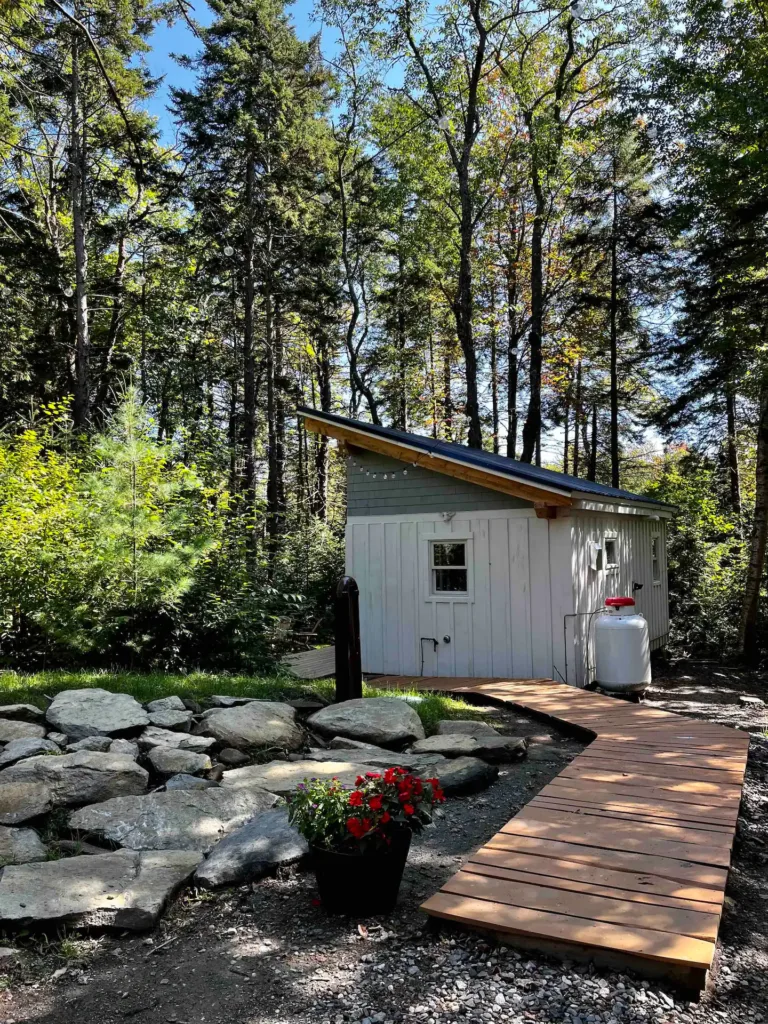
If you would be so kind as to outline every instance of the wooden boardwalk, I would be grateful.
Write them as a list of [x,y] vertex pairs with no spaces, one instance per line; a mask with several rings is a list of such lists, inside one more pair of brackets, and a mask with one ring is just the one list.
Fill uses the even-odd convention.
[[694,990],[703,989],[714,955],[748,751],[748,734],[542,679],[510,680],[383,677],[375,679],[375,686],[412,687],[485,697],[578,730],[593,742],[462,866],[422,907],[431,916],[494,933],[511,944],[663,977]]

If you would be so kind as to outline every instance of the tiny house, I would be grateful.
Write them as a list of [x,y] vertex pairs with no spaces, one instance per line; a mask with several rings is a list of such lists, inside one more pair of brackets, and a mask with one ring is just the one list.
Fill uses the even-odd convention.
[[551,677],[582,687],[594,679],[594,617],[602,612],[606,596],[632,596],[648,622],[651,650],[664,646],[668,631],[666,530],[675,508],[645,497],[472,448],[304,408],[299,410],[307,429],[337,439],[347,454],[346,572],[359,583],[363,671],[370,673],[459,677]]

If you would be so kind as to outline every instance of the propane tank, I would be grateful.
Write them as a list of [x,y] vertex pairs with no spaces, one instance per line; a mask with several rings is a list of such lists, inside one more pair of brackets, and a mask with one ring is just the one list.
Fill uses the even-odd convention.
[[634,692],[646,690],[651,681],[650,651],[648,625],[644,616],[635,610],[635,600],[630,597],[612,597],[605,600],[608,611],[599,615],[596,620],[595,635],[596,681],[602,689],[619,692]]

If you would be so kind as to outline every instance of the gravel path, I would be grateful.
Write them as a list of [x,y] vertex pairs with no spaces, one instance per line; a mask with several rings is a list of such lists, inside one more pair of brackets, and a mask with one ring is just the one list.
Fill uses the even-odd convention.
[[[70,946],[30,947],[0,996],[0,1024],[30,1020],[50,1024],[104,1024],[134,1020],[142,1024],[409,1024],[484,1024],[489,1021],[579,1024],[761,1022],[768,1017],[768,915],[766,909],[768,846],[768,741],[755,741],[750,759],[740,831],[712,984],[700,1003],[683,1002],[672,989],[625,975],[522,953],[460,931],[431,929],[417,909],[420,901],[433,892],[471,850],[482,843],[581,749],[579,744],[556,736],[552,742],[533,745],[530,759],[507,767],[497,783],[482,795],[450,800],[433,826],[414,842],[397,910],[391,917],[364,924],[327,917],[317,905],[312,875],[298,872],[219,894],[188,894],[178,901],[152,939],[102,937]],[[718,682],[718,705],[734,724],[756,727],[754,707],[737,712],[739,693],[760,691],[743,677]],[[677,677],[651,698],[684,704],[689,681]],[[506,731],[516,734],[525,723],[524,717],[502,713]],[[706,690],[713,681],[698,680]]]

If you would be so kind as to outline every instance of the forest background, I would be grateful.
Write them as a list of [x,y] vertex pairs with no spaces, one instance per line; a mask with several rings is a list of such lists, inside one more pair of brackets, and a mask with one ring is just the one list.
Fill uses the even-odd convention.
[[[768,495],[768,8],[763,0],[447,0],[319,0],[316,36],[302,40],[279,0],[120,0],[0,0],[0,661],[11,668],[118,666],[140,669],[253,671],[270,664],[287,647],[328,638],[330,593],[343,564],[344,482],[342,460],[325,438],[307,435],[294,413],[300,403],[490,450],[657,497],[680,507],[669,542],[673,655],[740,657],[757,666],[766,655]],[[153,41],[174,24],[193,36],[195,53],[153,76]]]

